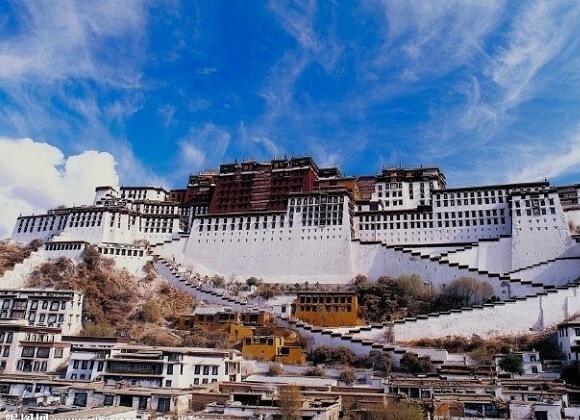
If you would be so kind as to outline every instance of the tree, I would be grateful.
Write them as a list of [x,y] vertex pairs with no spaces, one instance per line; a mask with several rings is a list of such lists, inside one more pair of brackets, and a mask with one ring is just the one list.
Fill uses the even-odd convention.
[[261,280],[255,277],[251,277],[246,280],[246,284],[251,287],[253,286],[257,286],[261,284],[262,282]]
[[512,352],[510,352],[499,360],[498,365],[501,369],[507,372],[514,374],[523,375],[524,371],[523,366],[523,362],[522,357]]
[[226,285],[226,279],[223,277],[218,275],[214,275],[211,279],[212,283],[213,283],[214,287],[219,288],[224,288]]
[[81,258],[86,265],[88,269],[92,270],[98,268],[100,264],[102,258],[100,253],[98,249],[95,245],[86,245],[84,249],[81,254]]
[[427,373],[431,371],[432,365],[430,357],[418,357],[415,353],[408,352],[403,355],[400,362],[400,366],[403,371],[410,373]]
[[355,370],[349,367],[346,367],[341,370],[338,380],[345,383],[345,384],[349,386],[353,384],[356,380],[356,375]]
[[141,318],[146,322],[152,323],[156,323],[160,320],[161,316],[161,312],[158,303],[150,299],[142,305],[141,310]]
[[391,359],[385,352],[378,350],[371,350],[368,355],[365,362],[365,367],[370,368],[374,370],[382,371],[388,374],[391,370],[392,364]]
[[278,403],[283,420],[297,420],[301,418],[300,413],[303,403],[303,397],[298,386],[294,384],[287,386],[281,387],[279,392]]
[[445,295],[456,299],[457,304],[464,306],[480,304],[493,295],[494,291],[491,285],[487,282],[468,277],[460,277],[453,280],[445,290]]

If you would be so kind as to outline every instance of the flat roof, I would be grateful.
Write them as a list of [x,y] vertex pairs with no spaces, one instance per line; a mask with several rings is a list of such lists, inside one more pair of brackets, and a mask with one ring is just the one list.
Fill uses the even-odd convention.
[[322,387],[337,386],[337,380],[330,378],[311,377],[303,376],[271,376],[256,374],[254,374],[247,377],[243,382],[261,383],[268,384],[291,385],[315,387]]

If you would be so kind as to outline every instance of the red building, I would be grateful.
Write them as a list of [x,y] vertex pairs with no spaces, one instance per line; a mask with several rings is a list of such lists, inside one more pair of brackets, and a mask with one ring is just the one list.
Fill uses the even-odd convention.
[[318,177],[318,168],[312,158],[308,157],[287,159],[275,159],[268,163],[259,163],[255,161],[221,165],[219,173],[216,179],[215,188],[209,207],[209,213],[213,214],[226,213],[286,210],[289,194],[295,192],[311,192]]

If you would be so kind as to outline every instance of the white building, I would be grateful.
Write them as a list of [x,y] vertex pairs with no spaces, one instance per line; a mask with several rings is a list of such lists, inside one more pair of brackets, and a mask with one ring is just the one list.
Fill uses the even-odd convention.
[[[536,375],[543,372],[542,365],[540,358],[539,352],[535,351],[516,351],[512,353],[522,360],[522,367],[524,371],[523,375]],[[506,356],[506,354],[495,354],[494,359],[499,374],[511,374],[505,371],[500,368],[499,363],[502,358]]]
[[[255,194],[247,190],[221,191],[213,203],[211,192],[215,186],[211,179],[197,202],[194,198],[185,199],[190,190],[167,191],[151,187],[98,187],[92,205],[49,210],[45,215],[22,216],[17,219],[12,239],[23,242],[38,238],[54,243],[63,241],[95,243],[102,253],[124,263],[145,264],[148,249],[179,267],[188,267],[202,275],[220,274],[232,278],[259,277],[270,283],[346,283],[360,273],[374,279],[384,275],[418,274],[429,281],[437,292],[456,277],[467,276],[490,282],[498,296],[525,296],[545,286],[554,287],[576,280],[580,271],[580,245],[576,226],[580,220],[577,186],[554,188],[546,181],[513,184],[447,188],[445,176],[436,168],[389,168],[374,176],[342,179],[338,172],[320,169],[309,159],[292,159],[289,166],[276,160],[262,172],[241,168],[240,181],[258,177]],[[284,177],[305,169],[312,184],[307,189],[300,182],[287,188]],[[238,165],[223,165],[225,169],[215,176],[215,180],[237,188],[233,171]],[[256,206],[246,211],[224,211],[252,200]],[[502,283],[507,281],[512,286],[507,294]],[[208,211],[197,212],[199,205]]]
[[103,371],[106,358],[110,357],[114,347],[119,347],[128,344],[129,340],[125,338],[113,337],[103,337],[63,336],[61,340],[70,346],[70,354],[65,379],[79,381],[95,381]]
[[22,289],[18,290],[0,290],[0,323],[14,319],[21,319],[27,321],[25,325],[60,329],[63,334],[77,334],[82,328],[82,319],[83,297],[82,293],[70,290],[40,289]]
[[67,290],[41,289],[23,289],[21,290],[0,290],[0,365],[6,373],[29,373],[52,372],[65,366],[70,352],[70,345],[61,341],[62,334],[74,334],[79,332],[82,327],[81,317],[83,304],[83,293]]
[[112,348],[110,356],[100,359],[94,359],[94,368],[99,366],[100,361],[104,362],[102,371],[98,376],[108,385],[114,385],[119,383],[150,388],[175,388],[186,389],[197,385],[221,382],[232,382],[241,381],[241,368],[242,358],[239,351],[202,348],[174,347],[154,347],[139,345],[125,345]]
[[564,356],[564,364],[568,365],[572,363],[578,364],[580,360],[579,351],[580,353],[580,320],[572,320],[574,321],[569,321],[558,324],[557,329],[557,333],[559,346]]

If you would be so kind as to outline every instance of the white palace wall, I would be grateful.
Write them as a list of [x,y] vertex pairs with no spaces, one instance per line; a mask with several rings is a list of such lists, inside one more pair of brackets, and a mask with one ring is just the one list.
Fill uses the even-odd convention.
[[526,285],[516,282],[510,284],[509,291],[507,287],[503,286],[499,276],[494,277],[464,268],[435,261],[414,255],[410,252],[403,252],[391,247],[387,247],[380,244],[355,243],[353,247],[353,258],[357,263],[358,274],[363,274],[373,281],[384,275],[395,277],[402,275],[417,274],[432,287],[434,291],[441,292],[453,279],[465,276],[488,282],[494,289],[494,293],[502,299],[517,295],[522,296],[544,290],[539,286]]
[[272,214],[265,216],[218,216],[194,219],[182,264],[186,267],[191,264],[202,274],[217,272],[227,277],[245,278],[255,276],[268,282],[295,283],[344,283],[351,280],[353,271],[352,260],[350,223],[348,217],[348,200],[335,205],[341,207],[341,219],[325,226],[315,225],[307,210],[310,204],[299,210],[296,206],[286,213]]
[[[461,310],[423,316],[418,319],[395,322],[393,332],[396,341],[409,341],[423,338],[444,337],[450,335],[458,335],[469,336],[476,334],[482,337],[495,337],[505,335],[526,333],[532,331],[539,331],[548,327],[553,326],[574,314],[580,311],[580,287],[554,290],[550,292],[543,292],[537,296],[512,300]],[[362,330],[354,336],[366,339],[378,340],[384,336],[384,329],[373,329],[368,331]]]
[[351,241],[349,227],[341,226],[304,228],[299,227],[227,232],[221,231],[204,232],[190,236],[182,264],[186,266],[190,264],[201,270],[220,273],[228,277],[233,276],[244,278],[255,276],[269,282],[299,283],[307,281],[313,283],[344,283],[352,280]]

